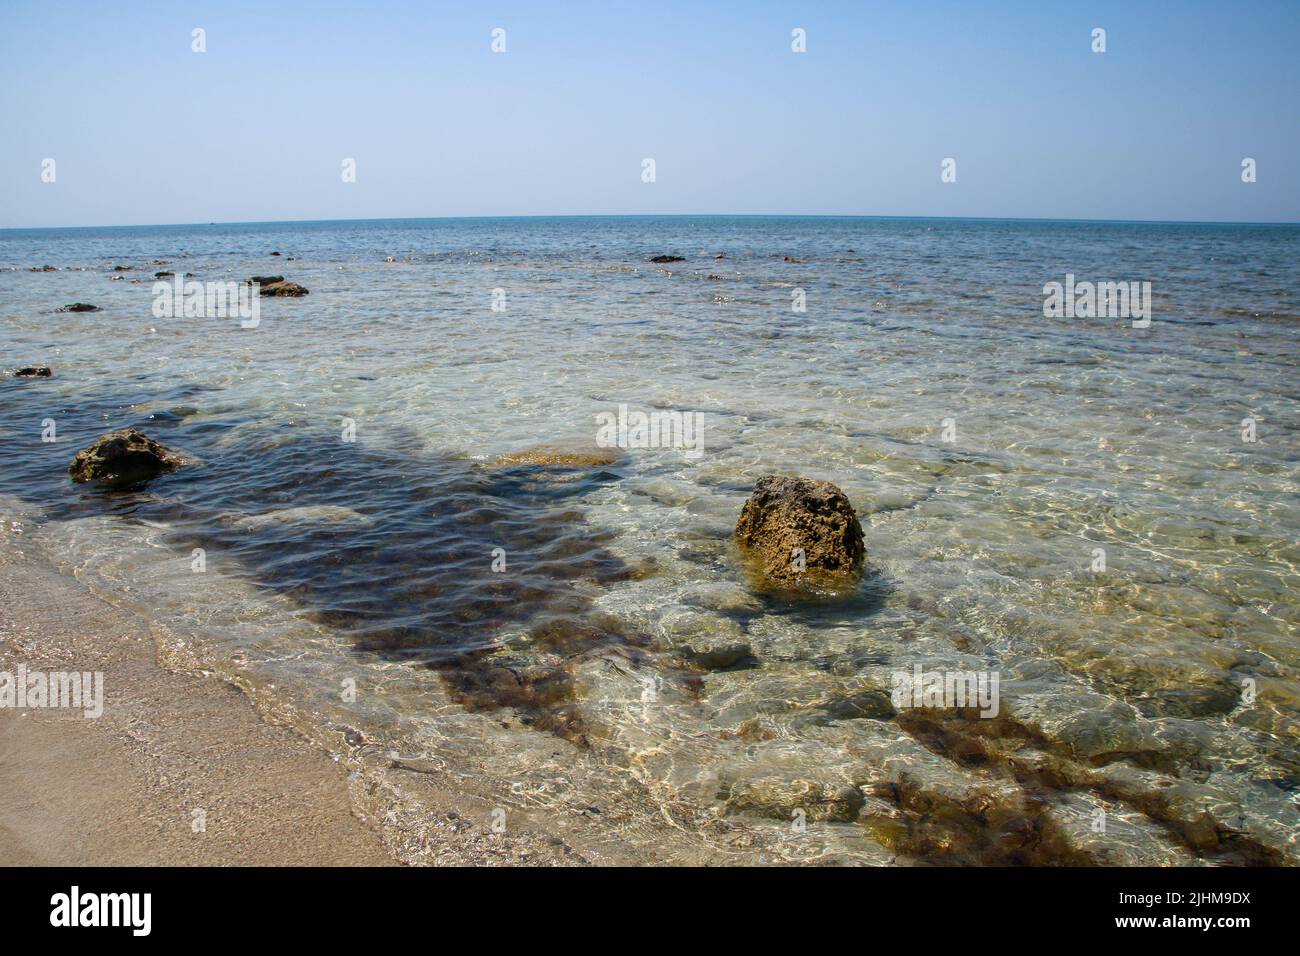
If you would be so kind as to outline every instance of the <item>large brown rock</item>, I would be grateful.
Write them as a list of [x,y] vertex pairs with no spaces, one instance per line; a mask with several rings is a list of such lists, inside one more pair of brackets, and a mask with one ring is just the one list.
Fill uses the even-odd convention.
[[135,429],[127,428],[105,435],[88,447],[77,453],[69,467],[69,474],[72,480],[80,482],[90,481],[110,487],[127,487],[144,483],[160,474],[172,471],[184,464],[185,458]]
[[830,482],[772,475],[760,478],[742,510],[734,533],[761,584],[787,589],[835,589],[855,585],[862,574],[865,552],[862,528],[848,499],[841,489]]

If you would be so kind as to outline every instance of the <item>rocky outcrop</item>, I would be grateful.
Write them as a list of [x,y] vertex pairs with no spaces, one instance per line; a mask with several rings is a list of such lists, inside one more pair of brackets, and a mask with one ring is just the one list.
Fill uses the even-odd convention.
[[657,255],[649,259],[650,262],[655,263],[669,263],[685,261],[685,257],[674,255]]
[[760,584],[793,590],[848,587],[856,583],[862,574],[865,552],[862,529],[849,500],[840,488],[829,482],[796,477],[764,476],[757,481],[753,492],[744,505],[735,530],[735,538],[752,565]]
[[69,476],[76,482],[91,482],[113,488],[128,487],[142,484],[161,474],[172,471],[186,463],[182,456],[133,428],[127,428],[105,435],[88,447],[77,453],[69,467]]
[[51,377],[52,373],[51,369],[47,366],[25,366],[17,369],[13,373],[15,377]]
[[260,295],[278,297],[300,297],[309,294],[309,290],[302,286],[291,281],[286,281],[281,278],[269,283],[260,285]]

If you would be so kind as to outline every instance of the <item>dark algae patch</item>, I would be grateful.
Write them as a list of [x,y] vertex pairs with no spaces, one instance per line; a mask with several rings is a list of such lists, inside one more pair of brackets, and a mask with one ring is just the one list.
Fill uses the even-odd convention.
[[[609,615],[594,613],[586,589],[653,572],[626,564],[605,548],[611,534],[588,524],[574,499],[616,476],[602,470],[564,469],[562,476],[540,466],[486,467],[462,458],[427,455],[416,440],[398,439],[380,451],[305,428],[205,422],[186,426],[184,416],[155,415],[142,422],[154,436],[192,448],[202,464],[159,477],[148,489],[83,491],[56,479],[66,468],[67,443],[40,448],[41,462],[28,462],[30,481],[9,481],[4,491],[35,497],[56,518],[116,511],[125,521],[167,523],[167,542],[181,555],[196,547],[237,562],[244,576],[263,589],[288,596],[317,621],[349,637],[358,652],[429,667],[443,675],[457,702],[476,712],[507,708],[523,724],[585,744],[593,729],[575,705],[573,670],[594,656],[633,671],[649,664],[653,641]],[[193,396],[182,389],[172,396],[179,401]],[[494,570],[499,548],[504,570]],[[519,636],[503,644],[506,632]]]

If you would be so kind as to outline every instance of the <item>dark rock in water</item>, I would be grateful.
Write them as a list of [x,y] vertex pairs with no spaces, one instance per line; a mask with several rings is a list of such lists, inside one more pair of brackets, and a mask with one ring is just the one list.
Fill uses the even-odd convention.
[[265,286],[285,281],[284,276],[255,276],[249,277],[245,283],[250,285],[255,284]]
[[1242,702],[1239,688],[1229,686],[1212,687],[1164,688],[1134,703],[1143,717],[1152,718],[1176,717],[1180,718],[1205,719],[1230,713]]
[[281,253],[277,251],[273,251],[268,254],[271,256],[281,256]]
[[127,265],[118,265],[114,265],[113,271],[117,272],[128,271],[134,267]]
[[863,531],[849,500],[840,488],[829,482],[796,477],[764,476],[757,481],[753,492],[744,505],[735,530],[736,539],[764,583],[795,589],[854,584],[860,578],[865,558]]
[[75,313],[94,312],[101,311],[100,307],[91,304],[81,303],[73,303],[63,307],[57,311],[65,313]]
[[734,782],[727,793],[726,810],[731,814],[765,817],[786,821],[801,810],[809,821],[850,823],[856,820],[865,803],[865,795],[854,786],[774,776],[747,779]]
[[844,697],[834,698],[822,704],[818,710],[832,720],[840,721],[844,720],[867,719],[885,720],[892,719],[896,714],[890,694],[882,690],[866,690]]
[[738,669],[758,666],[758,660],[753,654],[750,643],[722,643],[704,647],[687,646],[678,650],[679,655],[690,664],[705,670],[713,670]]
[[658,255],[649,259],[650,262],[655,263],[668,263],[685,261],[685,257],[674,255]]
[[309,294],[309,290],[299,284],[289,281],[281,280],[260,286],[260,295],[264,296],[287,297],[300,297]]
[[16,369],[14,373],[15,377],[51,377],[52,373],[51,369],[47,366],[27,366]]
[[135,429],[128,428],[105,435],[88,447],[77,453],[69,467],[69,476],[76,482],[90,481],[109,487],[128,487],[144,483],[162,473],[172,471],[186,463],[183,457]]

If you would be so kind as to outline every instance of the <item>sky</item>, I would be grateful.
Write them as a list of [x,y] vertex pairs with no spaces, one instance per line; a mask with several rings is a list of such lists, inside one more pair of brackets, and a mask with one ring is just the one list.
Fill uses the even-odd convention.
[[[576,2],[108,2],[2,0],[0,18],[0,227],[20,227],[446,216],[715,213],[1300,222],[1300,0],[1005,2]],[[806,53],[791,50],[794,29],[806,31]],[[1241,181],[1245,158],[1255,160],[1256,182]],[[1093,29],[1105,29],[1105,53],[1093,52]],[[942,181],[944,159],[955,159],[955,181]],[[505,30],[505,52],[491,50],[496,28]],[[643,160],[654,159],[654,182],[643,181]],[[194,52],[194,29],[202,29],[207,52]],[[355,182],[343,181],[347,159],[355,160]]]

